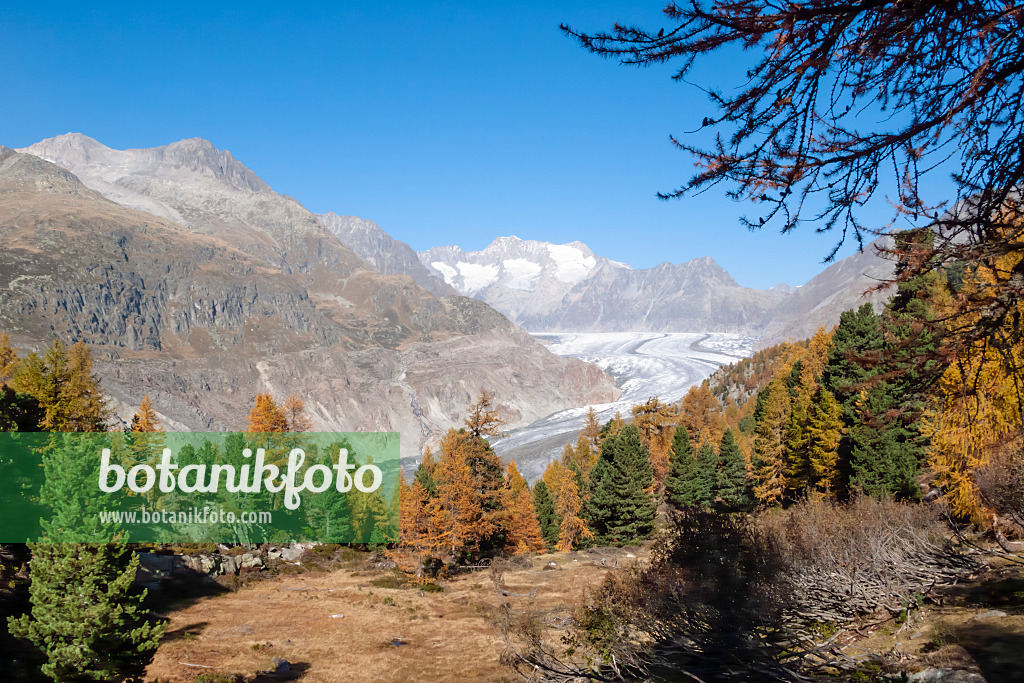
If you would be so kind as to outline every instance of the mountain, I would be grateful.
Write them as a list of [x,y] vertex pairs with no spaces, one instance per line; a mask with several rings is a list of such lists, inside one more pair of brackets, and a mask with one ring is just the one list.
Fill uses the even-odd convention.
[[709,256],[674,265],[667,262],[653,268],[637,269],[595,254],[580,241],[562,245],[502,236],[482,251],[465,252],[456,246],[437,247],[419,254],[421,262],[460,292],[486,302],[531,331],[693,331],[759,333],[767,323],[768,314],[789,296],[786,291],[764,291],[742,287]]
[[147,150],[113,150],[83,135],[64,135],[18,151],[0,149],[0,325],[22,348],[39,348],[54,337],[91,343],[98,373],[124,419],[147,393],[170,427],[216,431],[244,426],[255,393],[268,390],[280,398],[294,392],[305,400],[318,430],[400,430],[403,456],[413,456],[450,426],[460,424],[465,408],[483,388],[493,391],[512,425],[523,425],[559,409],[609,400],[618,393],[609,377],[592,365],[555,356],[484,303],[459,296],[436,297],[405,276],[381,274],[341,242],[296,200],[278,194],[228,153],[198,138]]
[[432,274],[420,261],[417,254],[409,245],[393,238],[372,221],[352,216],[341,216],[331,212],[317,215],[320,221],[343,244],[368,262],[381,274],[409,275],[417,284],[438,296],[452,296],[460,294],[442,279]]
[[891,238],[883,236],[869,244],[861,251],[831,265],[802,286],[794,290],[772,313],[771,318],[763,329],[757,347],[762,348],[784,341],[803,339],[811,336],[819,326],[831,327],[838,323],[841,312],[871,302],[879,312],[893,292],[889,288],[876,289],[880,284],[893,277],[895,263],[878,255],[878,247],[891,244]]

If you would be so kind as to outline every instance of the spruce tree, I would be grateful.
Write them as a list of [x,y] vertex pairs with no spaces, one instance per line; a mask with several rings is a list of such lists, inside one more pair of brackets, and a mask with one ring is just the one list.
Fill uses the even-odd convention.
[[616,492],[624,483],[617,478],[618,469],[615,464],[618,452],[619,435],[615,433],[607,433],[601,443],[598,459],[590,473],[590,479],[585,503],[584,514],[589,527],[595,533],[595,543],[609,543],[608,531],[613,519],[616,517],[618,496]]
[[618,439],[618,451],[614,467],[620,474],[614,478],[624,483],[619,492],[615,507],[616,515],[608,526],[608,534],[616,542],[622,544],[638,539],[646,538],[654,529],[655,505],[651,492],[653,485],[653,470],[649,448],[643,443],[639,430],[631,423],[622,429]]
[[715,486],[715,492],[721,501],[722,508],[728,511],[737,511],[747,509],[753,503],[744,457],[735,441],[732,430],[726,430],[722,438],[719,449]]
[[710,442],[706,441],[701,445],[696,454],[697,468],[697,474],[695,492],[698,504],[704,507],[709,507],[714,504],[716,495],[715,486],[718,462],[714,449]]
[[431,499],[436,493],[436,483],[433,476],[434,462],[432,451],[428,448],[424,452],[423,459],[415,471],[414,477],[414,481],[420,484],[426,497]]
[[541,529],[543,539],[546,546],[550,549],[554,548],[558,541],[561,521],[556,514],[554,504],[547,486],[543,480],[539,480],[535,485],[532,492],[533,503]]
[[665,481],[666,498],[670,504],[677,508],[685,508],[699,505],[703,502],[699,491],[698,468],[694,450],[690,441],[687,429],[680,425],[675,430],[670,448],[670,469]]

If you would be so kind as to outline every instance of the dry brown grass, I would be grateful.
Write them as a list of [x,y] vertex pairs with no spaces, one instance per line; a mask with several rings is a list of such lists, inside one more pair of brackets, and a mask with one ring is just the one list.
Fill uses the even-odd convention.
[[[422,593],[414,588],[378,588],[370,582],[388,573],[384,570],[320,572],[275,577],[225,595],[207,598],[169,614],[167,634],[147,672],[147,679],[168,679],[176,683],[193,680],[200,673],[218,672],[247,674],[270,669],[273,657],[283,658],[305,670],[300,679],[310,683],[352,681],[509,681],[511,673],[498,662],[504,645],[491,625],[491,616],[504,599],[517,607],[530,605],[540,610],[570,609],[586,588],[599,584],[610,570],[581,553],[534,557],[530,568],[510,568],[503,576],[508,591],[527,594],[536,588],[536,598],[500,597],[488,571],[458,576],[446,582],[444,593]],[[559,571],[541,571],[551,559],[559,564]],[[331,618],[332,614],[343,614],[345,618]],[[212,667],[190,667],[183,663]]]

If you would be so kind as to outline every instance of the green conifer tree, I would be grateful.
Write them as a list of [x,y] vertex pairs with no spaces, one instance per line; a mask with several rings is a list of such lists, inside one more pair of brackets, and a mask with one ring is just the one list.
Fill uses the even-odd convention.
[[139,681],[166,626],[152,620],[142,605],[145,593],[132,586],[140,562],[130,546],[114,543],[88,544],[76,543],[84,534],[97,538],[112,538],[117,529],[101,523],[97,511],[105,504],[98,493],[80,483],[97,478],[96,443],[56,434],[43,458],[45,481],[39,497],[53,512],[42,524],[45,543],[29,544],[32,552],[30,593],[31,613],[9,619],[9,630],[13,636],[27,639],[41,649],[47,659],[41,670],[58,683],[86,681]]
[[718,461],[712,444],[706,441],[702,443],[696,454],[697,468],[697,478],[695,494],[698,500],[698,504],[705,507],[710,507],[714,504],[716,495],[715,485],[717,474]]
[[559,537],[561,521],[556,513],[553,500],[547,485],[543,480],[538,480],[532,491],[533,504],[541,527],[542,535],[545,544],[549,549],[554,548],[558,541]]
[[670,504],[677,508],[685,508],[703,504],[703,499],[699,491],[698,468],[695,453],[686,428],[680,425],[676,427],[669,452],[670,460],[670,468],[665,481],[666,498]]
[[626,424],[619,433],[607,437],[602,443],[599,458],[591,472],[590,492],[586,509],[588,525],[600,542],[621,545],[649,535],[653,529],[655,506],[651,491],[653,487],[653,469],[650,462],[650,454],[635,426]]
[[734,511],[745,510],[752,504],[753,500],[744,457],[735,440],[732,430],[726,430],[720,443],[718,455],[718,465],[715,484],[715,494],[721,501],[722,508],[727,511]]

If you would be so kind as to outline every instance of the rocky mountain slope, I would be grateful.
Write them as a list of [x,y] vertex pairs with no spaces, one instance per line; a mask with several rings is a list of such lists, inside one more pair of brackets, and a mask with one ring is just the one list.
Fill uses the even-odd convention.
[[393,238],[372,221],[352,216],[341,216],[332,212],[317,215],[321,223],[347,247],[370,263],[378,272],[391,275],[408,275],[418,284],[438,296],[452,296],[460,294],[442,279],[434,275],[421,263],[417,254],[409,245]]
[[565,407],[609,400],[618,393],[609,377],[593,366],[553,355],[484,303],[459,296],[437,298],[408,277],[383,275],[341,243],[295,200],[277,194],[233,157],[202,140],[188,140],[152,150],[112,150],[84,136],[68,135],[41,142],[19,153],[2,148],[0,162],[0,326],[24,347],[37,348],[55,337],[92,343],[103,384],[126,417],[147,392],[170,427],[216,430],[242,427],[255,393],[268,390],[280,397],[296,392],[306,401],[318,429],[400,430],[403,455],[410,456],[461,418],[466,405],[483,389],[493,390],[513,424],[524,424]]
[[665,263],[650,269],[636,269],[595,254],[580,241],[561,245],[502,236],[482,251],[465,252],[456,246],[437,247],[419,254],[422,263],[462,293],[483,300],[532,332],[551,331],[697,331],[759,333],[767,323],[768,314],[789,296],[786,291],[763,291],[742,287],[709,256],[678,264]]
[[811,336],[820,325],[829,328],[838,323],[841,312],[871,302],[878,311],[893,293],[889,288],[875,289],[894,275],[894,262],[878,256],[877,247],[889,243],[890,238],[882,237],[865,246],[863,251],[832,264],[805,284],[795,290],[772,311],[770,318],[762,331],[757,345],[762,348],[790,339],[803,339]]

